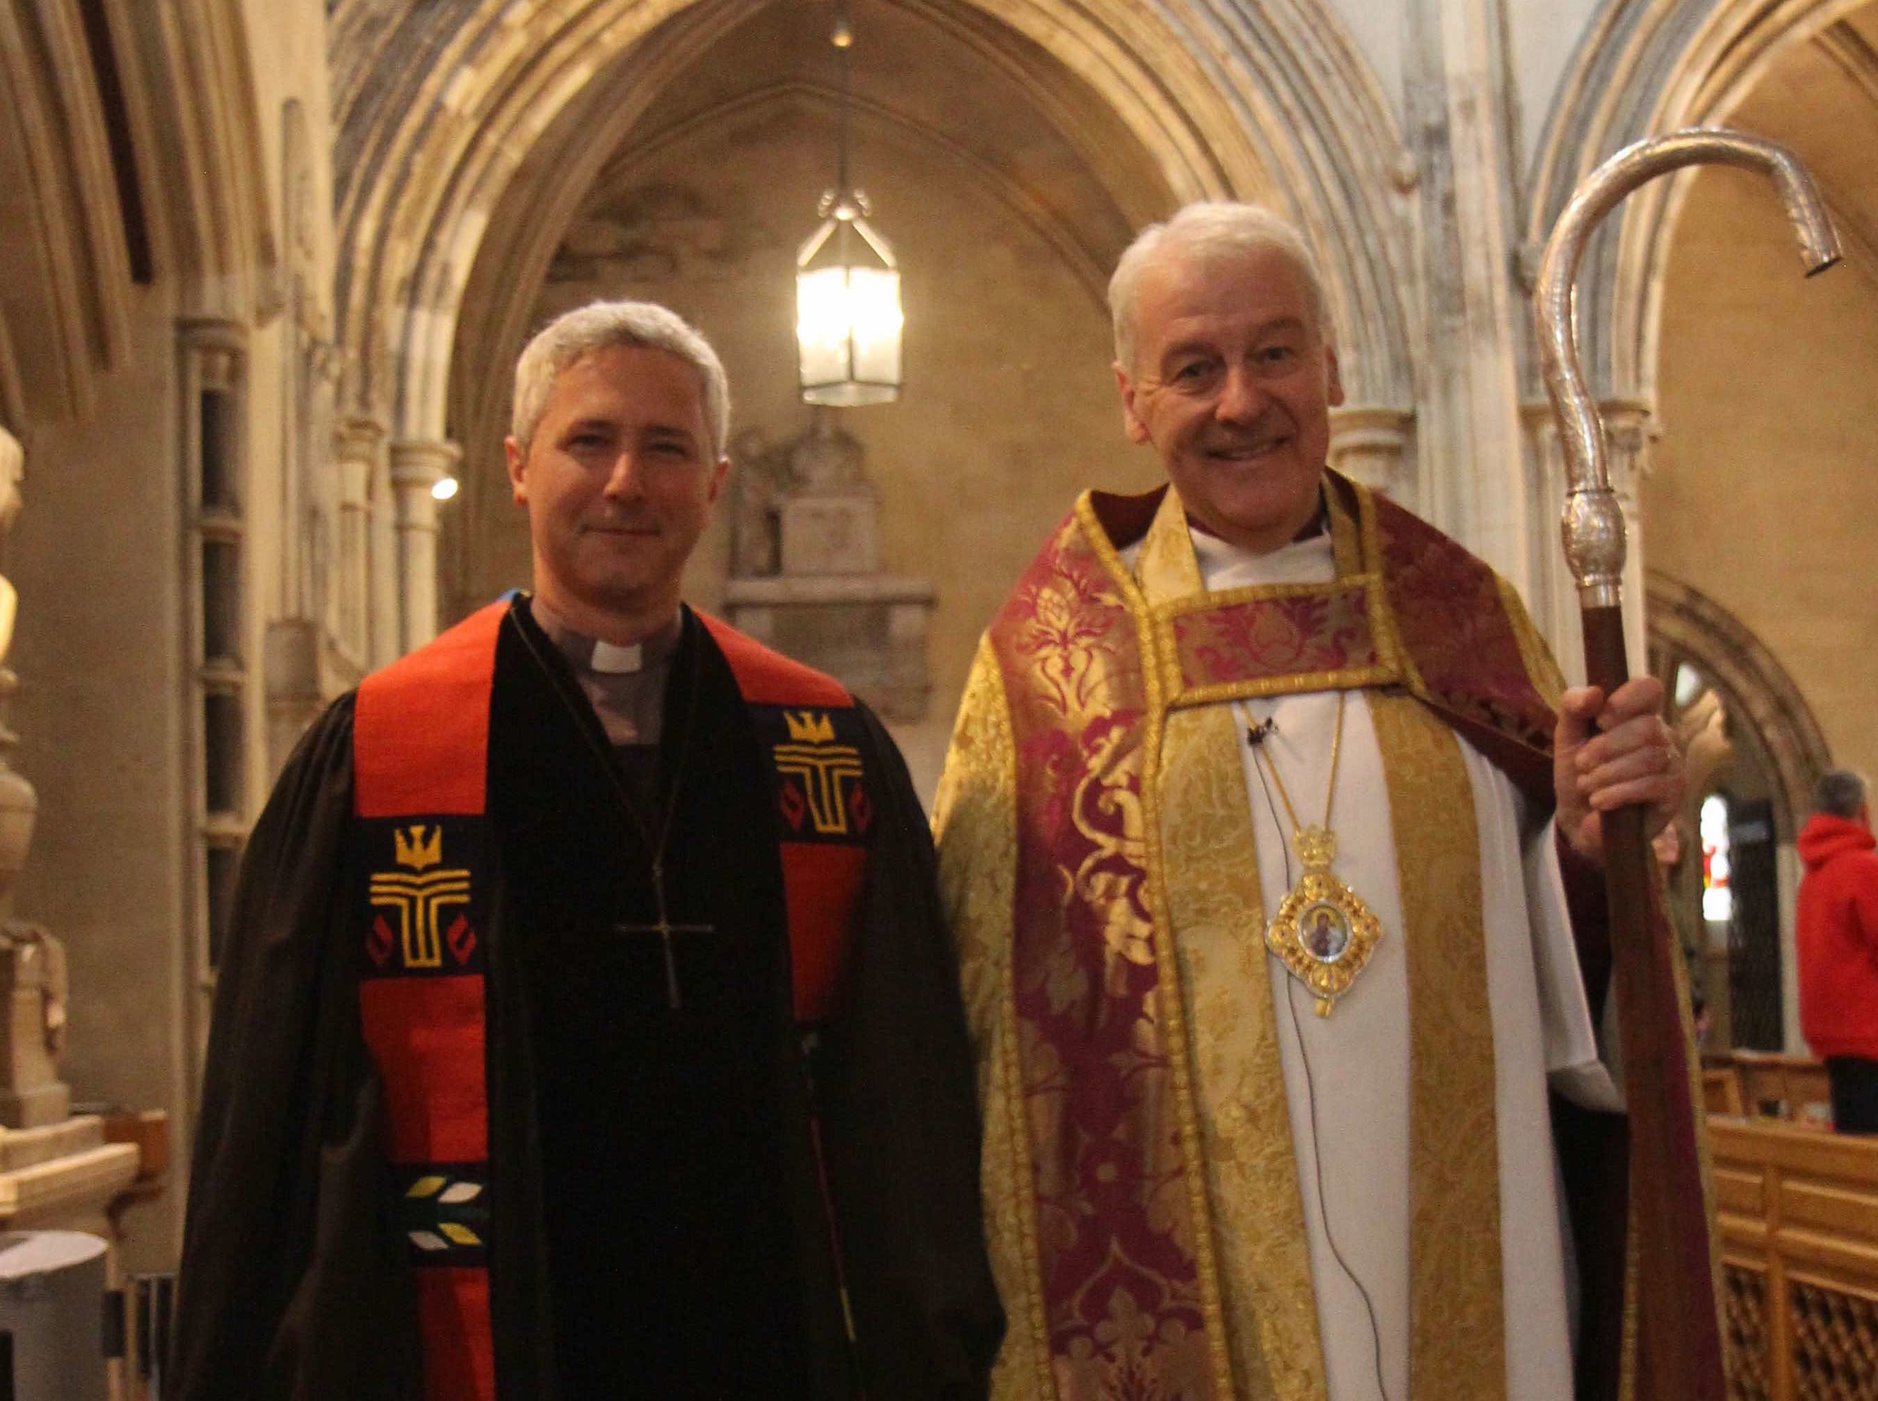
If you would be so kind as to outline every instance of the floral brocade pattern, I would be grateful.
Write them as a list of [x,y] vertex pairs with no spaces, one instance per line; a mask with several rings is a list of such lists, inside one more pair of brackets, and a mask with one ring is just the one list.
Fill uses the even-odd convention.
[[1279,596],[1221,603],[1215,607],[1176,614],[1172,621],[1175,654],[1183,692],[1252,677],[1375,670],[1384,666],[1369,625],[1367,591],[1359,584],[1309,592],[1291,591]]
[[[1161,749],[1157,806],[1169,858],[1161,867],[1194,1032],[1189,1039],[1223,1312],[1238,1397],[1300,1401],[1326,1394],[1309,1265],[1263,939],[1243,912],[1263,905],[1234,717],[1224,706],[1207,706],[1169,715]],[[1369,708],[1386,774],[1408,962],[1413,1054],[1410,1115],[1411,1394],[1488,1401],[1505,1396],[1494,1054],[1487,1004],[1478,839],[1471,788],[1454,734],[1431,710],[1400,691],[1370,690]],[[1151,526],[1138,568],[1150,605],[1203,588],[1174,502]],[[1315,666],[1290,676],[1275,667],[1263,675],[1291,689],[1317,688],[1324,672]],[[1296,594],[1266,588],[1257,602],[1268,607]],[[1352,671],[1331,669],[1332,685],[1350,686]],[[1317,661],[1323,652],[1298,651],[1301,664]],[[1219,596],[1221,609],[1236,607],[1236,593]],[[1306,585],[1316,599],[1333,590]]]
[[1415,1323],[1411,1339],[1410,1390],[1414,1396],[1493,1398],[1505,1396],[1506,1374],[1494,1047],[1487,988],[1478,831],[1469,782],[1454,734],[1424,707],[1402,695],[1374,694],[1370,714],[1386,764],[1408,959],[1412,1039],[1410,1141],[1411,1296]]
[[[1244,695],[1370,686],[1404,712],[1399,725],[1379,724],[1397,826],[1408,941],[1429,940],[1439,965],[1481,967],[1476,839],[1471,829],[1401,819],[1404,800],[1421,813],[1469,807],[1470,790],[1444,719],[1502,736],[1523,765],[1551,725],[1514,612],[1492,573],[1416,520],[1338,480],[1331,505],[1343,574],[1338,583],[1204,599],[1185,529],[1152,528],[1129,580],[1086,499],[1032,564],[986,636],[966,696],[937,807],[942,889],[956,937],[986,1116],[984,1178],[989,1246],[1010,1325],[992,1386],[999,1401],[1322,1401],[1323,1366],[1261,938],[1243,912],[1261,905],[1233,719],[1208,688]],[[1411,991],[1411,1021],[1431,1034],[1431,1063],[1472,1055],[1485,1080],[1463,1083],[1417,1074],[1411,1120],[1453,1127],[1454,1098],[1482,1107],[1460,1153],[1431,1136],[1413,1139],[1414,1310],[1438,1325],[1411,1360],[1415,1394],[1493,1397],[1503,1392],[1491,1029],[1478,1014],[1485,994],[1465,975],[1447,987],[1425,980]],[[1187,929],[1247,926],[1242,957],[1229,940],[1187,940]],[[1472,921],[1449,918],[1445,905],[1471,889]],[[1438,636],[1443,619],[1472,609],[1464,635]],[[1375,570],[1385,558],[1408,572],[1384,588]],[[1412,797],[1395,792],[1400,756]]]
[[1384,498],[1369,497],[1374,513],[1376,544],[1402,646],[1414,660],[1422,693],[1445,709],[1484,731],[1504,736],[1534,751],[1549,752],[1554,717],[1549,700],[1533,676],[1522,634],[1523,610],[1495,573],[1446,536]]
[[1010,975],[1027,1146],[1034,1181],[1035,1266],[1057,1394],[1068,1399],[1138,1396],[1147,1401],[1200,1401],[1211,1396],[1195,1241],[1159,1007],[1154,928],[1148,905],[1142,745],[1147,698],[1128,602],[1072,522],[1025,576],[989,638],[1004,673],[1018,783],[1016,908],[1039,913],[1014,927]]
[[1034,1284],[1035,1236],[1034,1196],[1017,1053],[1017,1027],[1009,995],[1016,863],[1015,758],[1001,676],[987,644],[981,646],[967,685],[935,804],[933,824],[938,849],[940,890],[960,969],[962,993],[975,1055],[978,1097],[984,1120],[981,1169],[981,1198],[993,1207],[984,1217],[988,1253],[1007,1318],[1005,1338],[991,1382],[996,1401],[1015,1401],[1052,1395],[1042,1306]]
[[1163,752],[1161,803],[1166,846],[1181,858],[1167,863],[1165,882],[1189,1016],[1188,1053],[1192,1063],[1227,1339],[1238,1397],[1252,1401],[1322,1401],[1327,1392],[1303,1216],[1260,912],[1263,904],[1257,853],[1248,817],[1236,718],[1227,706],[1186,709],[1169,717]]

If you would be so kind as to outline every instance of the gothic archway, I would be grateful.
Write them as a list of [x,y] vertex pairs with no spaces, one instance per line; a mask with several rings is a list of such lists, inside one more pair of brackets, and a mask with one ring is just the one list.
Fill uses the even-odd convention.
[[[1694,960],[1691,975],[1714,1012],[1717,1036],[1711,1048],[1734,1045],[1774,1051],[1795,1045],[1792,901],[1798,874],[1793,839],[1810,806],[1812,788],[1831,761],[1824,737],[1797,685],[1763,642],[1725,608],[1691,586],[1656,570],[1646,574],[1650,668],[1669,688],[1673,718],[1688,717],[1687,731],[1703,757],[1691,763],[1696,786],[1681,822],[1685,857],[1670,875],[1671,900]],[[1725,880],[1711,881],[1718,858],[1731,866]]]
[[94,5],[58,4],[13,6],[0,16],[0,184],[7,192],[6,229],[0,240],[10,271],[0,287],[0,419],[30,441],[33,425],[83,419],[93,408],[99,377],[132,358],[135,287],[173,278],[183,314],[247,321],[278,307],[276,284],[281,260],[249,64],[246,13],[232,0],[186,0],[162,8],[110,2]]
[[[761,0],[587,0],[575,6],[546,0],[407,10],[391,20],[374,0],[341,0],[334,13],[333,65],[339,224],[339,339],[346,353],[346,408],[383,419],[393,439],[438,439],[442,435],[452,330],[484,230],[497,202],[529,162],[556,167],[552,187],[582,189],[661,82]],[[908,8],[970,10],[1029,39],[1095,90],[1156,162],[1177,202],[1212,195],[1268,198],[1287,208],[1326,254],[1327,292],[1336,321],[1351,333],[1349,387],[1354,402],[1404,408],[1411,402],[1409,301],[1403,297],[1406,233],[1389,193],[1401,138],[1378,83],[1332,14],[1306,0],[1226,13],[1195,0],[1153,9],[1118,0],[1095,3],[906,0]],[[622,64],[632,65],[631,84],[616,83]]]
[[1815,784],[1832,762],[1827,742],[1803,695],[1777,658],[1758,637],[1725,608],[1696,589],[1655,569],[1645,573],[1651,671],[1674,686],[1677,665],[1687,662],[1714,685],[1726,707],[1738,742],[1749,746],[1773,779],[1776,832],[1782,845],[1790,845],[1809,808]]
[[[426,637],[435,612],[431,481],[455,459],[448,428],[453,356],[472,273],[491,252],[522,282],[551,255],[563,219],[649,103],[728,27],[764,8],[762,0],[522,0],[484,0],[457,7],[389,7],[377,0],[338,0],[332,16],[338,218],[338,339],[343,356],[341,457],[348,475],[374,482],[373,498],[396,506],[374,514],[377,559],[403,560],[395,578],[379,575],[376,590],[404,603],[402,631],[375,639],[381,655]],[[1060,0],[893,0],[1012,62],[1015,34],[1091,91],[1154,166],[1170,197],[1161,208],[1130,209],[1137,223],[1185,200],[1209,196],[1261,197],[1288,211],[1324,252],[1327,301],[1345,337],[1346,386],[1356,407],[1405,415],[1414,402],[1411,224],[1396,194],[1401,135],[1378,82],[1332,13],[1310,0],[1226,9],[1193,0],[1149,8],[1117,0],[1075,4]],[[485,242],[505,203],[525,188],[541,218],[543,237],[493,250]]]

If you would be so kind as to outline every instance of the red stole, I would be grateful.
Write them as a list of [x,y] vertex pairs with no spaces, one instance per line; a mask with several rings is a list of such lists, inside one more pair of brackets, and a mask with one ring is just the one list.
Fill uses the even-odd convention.
[[[486,1081],[485,977],[490,841],[487,819],[487,758],[497,639],[510,605],[502,601],[483,608],[426,646],[366,679],[358,691],[354,731],[354,811],[358,830],[359,994],[363,1035],[382,1081],[398,1224],[412,1250],[427,1401],[494,1401],[496,1389],[487,1259],[489,1127]],[[797,1022],[813,1026],[835,1013],[863,881],[872,815],[860,711],[839,684],[706,617],[704,624],[729,663],[773,772]]]

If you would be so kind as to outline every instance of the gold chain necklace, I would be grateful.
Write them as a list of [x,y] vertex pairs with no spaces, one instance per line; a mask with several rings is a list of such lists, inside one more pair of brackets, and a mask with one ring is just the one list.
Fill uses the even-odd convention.
[[1338,845],[1331,823],[1347,696],[1339,691],[1323,819],[1320,825],[1306,826],[1299,819],[1272,756],[1265,752],[1264,741],[1270,726],[1249,726],[1248,739],[1256,760],[1272,778],[1292,828],[1291,841],[1304,870],[1266,927],[1266,945],[1314,995],[1317,1015],[1328,1018],[1337,1000],[1350,990],[1381,937],[1381,925],[1365,902],[1332,871]]

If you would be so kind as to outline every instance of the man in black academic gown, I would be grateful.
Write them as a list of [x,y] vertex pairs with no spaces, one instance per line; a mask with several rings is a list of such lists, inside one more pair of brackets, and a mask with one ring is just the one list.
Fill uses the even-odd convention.
[[895,747],[873,716],[835,683],[682,606],[679,578],[722,484],[728,409],[722,367],[699,335],[662,307],[600,302],[551,323],[520,360],[508,475],[530,518],[535,592],[485,609],[337,702],[300,745],[250,841],[218,994],[194,1166],[167,1398],[477,1401],[607,1398],[960,1398],[982,1396],[1003,1325],[980,1233],[973,1076],[924,820]]

